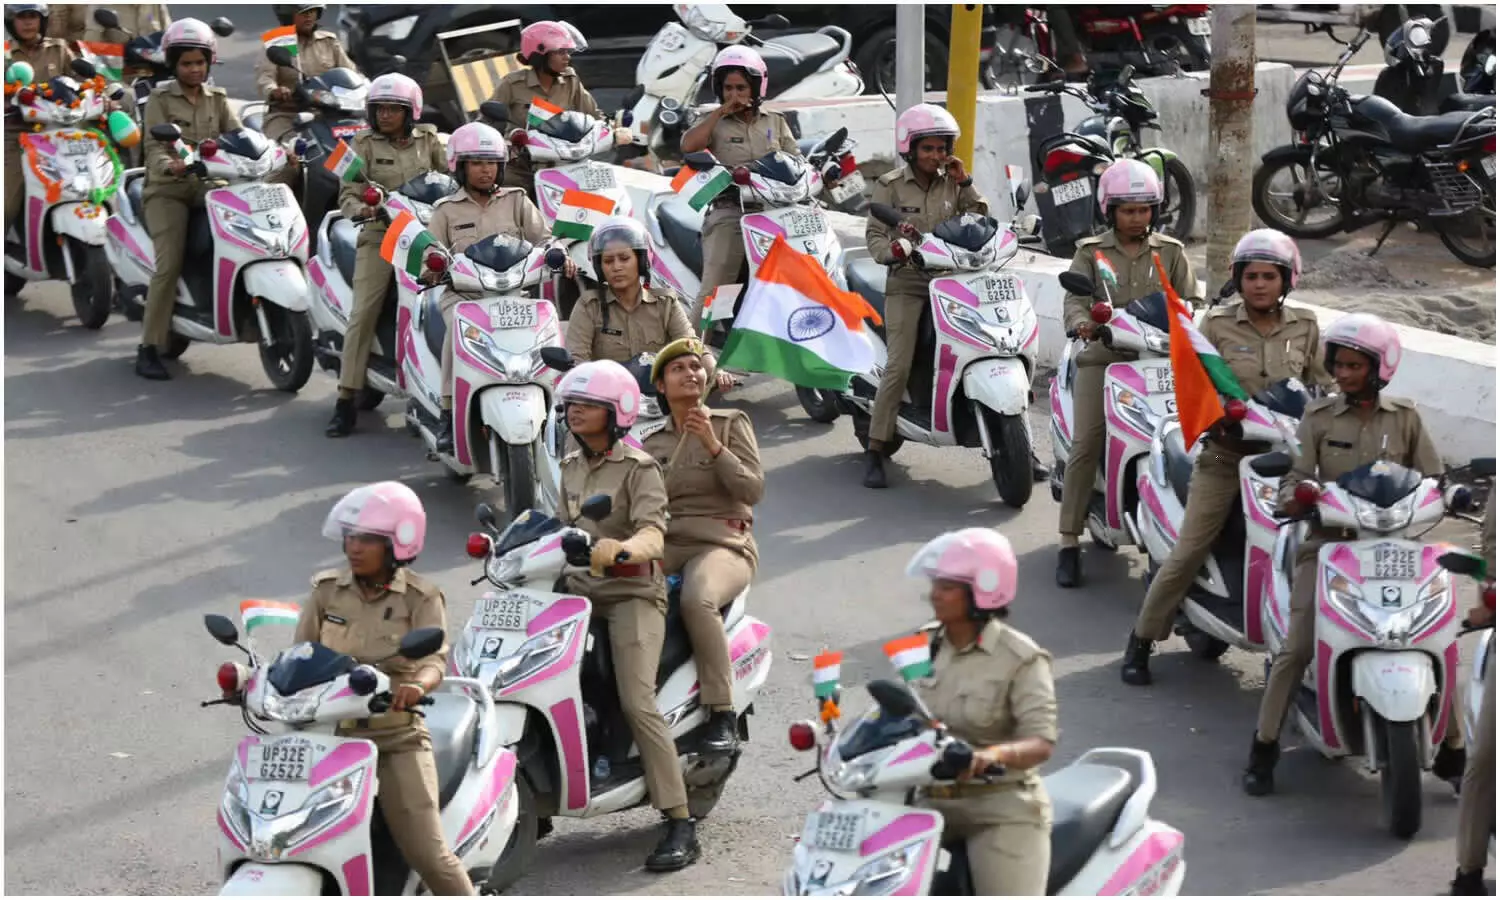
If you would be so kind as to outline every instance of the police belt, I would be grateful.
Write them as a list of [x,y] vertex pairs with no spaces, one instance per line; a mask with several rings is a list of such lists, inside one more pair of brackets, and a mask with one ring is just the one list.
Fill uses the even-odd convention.
[[606,567],[604,571],[607,577],[621,578],[630,577],[648,577],[656,573],[656,560],[649,563],[625,564],[619,564]]
[[339,730],[385,730],[408,726],[414,721],[415,717],[412,712],[390,712],[365,718],[357,718],[341,720],[338,726]]

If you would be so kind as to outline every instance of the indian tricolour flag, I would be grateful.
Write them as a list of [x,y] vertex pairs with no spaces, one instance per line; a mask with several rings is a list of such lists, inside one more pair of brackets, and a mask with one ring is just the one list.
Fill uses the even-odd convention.
[[553,226],[553,234],[560,237],[585,241],[590,238],[594,229],[607,221],[614,212],[615,201],[607,197],[589,192],[577,190],[565,190]]
[[298,604],[267,600],[252,599],[241,601],[240,606],[241,621],[246,632],[250,633],[264,626],[278,624],[295,626],[299,618],[300,608]]
[[424,265],[424,251],[436,242],[435,238],[410,211],[402,211],[390,225],[382,242],[380,250],[381,257],[395,268],[403,270],[414,279],[420,276]]
[[1095,249],[1095,265],[1101,279],[1110,287],[1118,287],[1119,282],[1117,273],[1110,262],[1101,251]]
[[1194,442],[1215,422],[1224,416],[1220,395],[1234,399],[1245,400],[1248,396],[1218,351],[1192,322],[1192,310],[1180,297],[1173,286],[1158,255],[1153,252],[1153,259],[1168,302],[1169,322],[1170,358],[1174,378],[1177,409],[1185,449],[1190,450]]
[[932,675],[929,640],[921,633],[888,642],[883,649],[904,680],[910,681]]
[[283,47],[295,57],[299,51],[299,44],[295,26],[288,26],[268,30],[262,34],[263,47],[267,49],[273,47]]
[[813,661],[814,665],[814,672],[813,679],[815,694],[818,699],[826,699],[832,697],[837,690],[840,676],[842,653],[837,651],[827,651],[816,656]]
[[737,283],[719,286],[714,293],[705,298],[700,324],[700,332],[706,332],[717,321],[734,318],[734,303],[745,285]]
[[99,74],[108,80],[119,81],[123,76],[124,45],[119,43],[81,41],[80,45],[84,58],[93,62]]
[[363,174],[363,162],[353,150],[348,143],[341,139],[325,161],[325,168],[342,181],[347,182],[352,182],[360,178]]
[[875,353],[865,330],[865,318],[880,324],[879,314],[858,294],[839,289],[816,260],[794,249],[779,235],[749,286],[719,360],[719,366],[768,374],[802,387],[845,390],[854,374],[871,370]]
[[684,165],[671,182],[672,189],[686,200],[694,210],[701,210],[733,183],[731,173],[725,166],[715,166],[705,171],[698,171]]
[[555,105],[540,97],[534,97],[532,103],[528,111],[527,128],[534,128],[544,124],[552,118],[564,112],[562,108]]

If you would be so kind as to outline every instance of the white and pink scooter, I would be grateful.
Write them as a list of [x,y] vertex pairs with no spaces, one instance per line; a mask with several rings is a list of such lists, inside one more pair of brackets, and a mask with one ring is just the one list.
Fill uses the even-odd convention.
[[[206,628],[218,642],[245,650],[250,666],[226,662],[219,669],[217,682],[225,698],[201,705],[236,705],[251,732],[237,747],[218,808],[220,895],[277,896],[371,896],[414,895],[425,888],[394,845],[377,804],[379,750],[371,740],[338,736],[340,720],[369,717],[389,710],[391,683],[386,674],[318,643],[298,643],[267,660],[238,642],[237,627],[223,615],[207,615]],[[520,807],[516,784],[517,758],[502,742],[495,707],[482,684],[450,675],[421,705],[431,736],[437,770],[444,837],[479,888],[497,893],[518,878],[520,857],[508,852]],[[447,639],[440,628],[424,628],[406,634],[396,654],[413,660],[436,652]]]
[[[819,750],[816,773],[831,796],[807,817],[783,883],[784,896],[974,895],[965,841],[942,842],[944,815],[914,802],[916,795],[929,786],[949,783],[972,766],[973,748],[949,733],[907,686],[880,679],[865,686],[877,704],[846,729],[837,728],[838,718],[830,716],[823,732],[825,747],[818,749],[818,727],[807,721],[792,724],[788,738],[797,750]],[[1152,757],[1142,750],[1098,747],[1043,780],[1053,806],[1052,844],[1046,896],[1114,895],[1178,896],[1185,876],[1184,834],[1148,815],[1158,786]],[[993,769],[985,777],[1004,774]]]
[[[495,697],[501,741],[519,754],[521,774],[517,781],[523,813],[517,828],[517,844],[527,854],[532,843],[550,830],[550,816],[592,818],[631,809],[648,801],[639,752],[620,708],[615,687],[608,630],[603,620],[593,620],[590,599],[553,590],[562,575],[588,571],[592,539],[582,530],[534,510],[521,514],[502,532],[496,531],[494,511],[482,503],[475,514],[486,530],[469,537],[469,554],[484,561],[484,579],[495,587],[477,602],[450,655],[450,671],[485,684]],[[694,747],[709,717],[700,703],[697,672],[675,592],[672,588],[658,675],[658,706],[676,742],[692,816],[705,817],[716,804],[739,761],[740,750],[728,755],[700,755]],[[747,721],[771,668],[770,626],[746,614],[748,587],[723,613],[732,666],[734,707],[740,711],[740,739],[748,738]],[[596,521],[608,517],[613,500],[602,494],[584,499],[580,515]]]

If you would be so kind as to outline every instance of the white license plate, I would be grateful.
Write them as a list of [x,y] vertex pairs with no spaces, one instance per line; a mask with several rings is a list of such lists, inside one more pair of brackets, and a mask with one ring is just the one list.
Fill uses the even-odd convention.
[[280,190],[279,185],[270,187],[262,186],[254,187],[240,194],[248,203],[252,212],[259,213],[279,209],[287,205],[286,195]]
[[1019,279],[1013,276],[998,276],[988,278],[984,286],[984,294],[980,301],[986,305],[1018,302],[1024,295],[1024,288]]
[[830,198],[836,203],[841,203],[849,198],[863,193],[866,186],[865,180],[860,172],[856,170],[836,181],[828,190]]
[[825,218],[820,213],[812,212],[801,212],[790,215],[786,221],[786,225],[789,237],[798,238],[823,234],[827,227]]
[[1055,206],[1059,206],[1089,198],[1093,195],[1093,191],[1091,181],[1083,176],[1072,181],[1061,183],[1051,189]]
[[509,329],[534,328],[537,323],[537,307],[535,302],[497,302],[490,307],[491,326],[495,329]]
[[483,599],[480,611],[480,627],[487,629],[513,631],[523,631],[529,623],[529,604],[524,597],[508,595],[506,596],[488,596]]
[[1208,18],[1200,17],[1186,19],[1186,26],[1190,34],[1201,36],[1211,36],[1211,22]]
[[591,166],[578,173],[577,180],[580,189],[586,191],[596,191],[616,188],[617,184],[616,176],[612,168],[605,166]]
[[305,739],[292,737],[262,743],[252,749],[247,758],[248,766],[247,777],[252,780],[296,782],[306,781],[312,763],[313,745]]
[[810,844],[818,848],[840,852],[853,852],[862,839],[862,831],[863,815],[856,813],[820,812],[815,814]]
[[1175,379],[1172,369],[1168,367],[1148,367],[1144,369],[1147,391],[1153,394],[1171,394],[1175,392]]
[[64,139],[58,141],[59,155],[73,157],[87,156],[101,149],[97,142],[86,139]]
[[1368,580],[1394,581],[1415,581],[1418,574],[1419,550],[1414,547],[1406,547],[1396,544],[1379,544],[1368,550],[1361,562],[1361,575]]
[[1496,170],[1495,163],[1495,156],[1492,154],[1481,159],[1481,164],[1487,177],[1494,178]]

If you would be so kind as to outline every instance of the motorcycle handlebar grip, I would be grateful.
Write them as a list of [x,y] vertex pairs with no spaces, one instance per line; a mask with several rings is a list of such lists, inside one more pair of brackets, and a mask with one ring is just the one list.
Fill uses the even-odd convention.
[[1113,348],[1113,342],[1112,333],[1108,325],[1098,325],[1095,330],[1095,338],[1103,344],[1107,348]]

